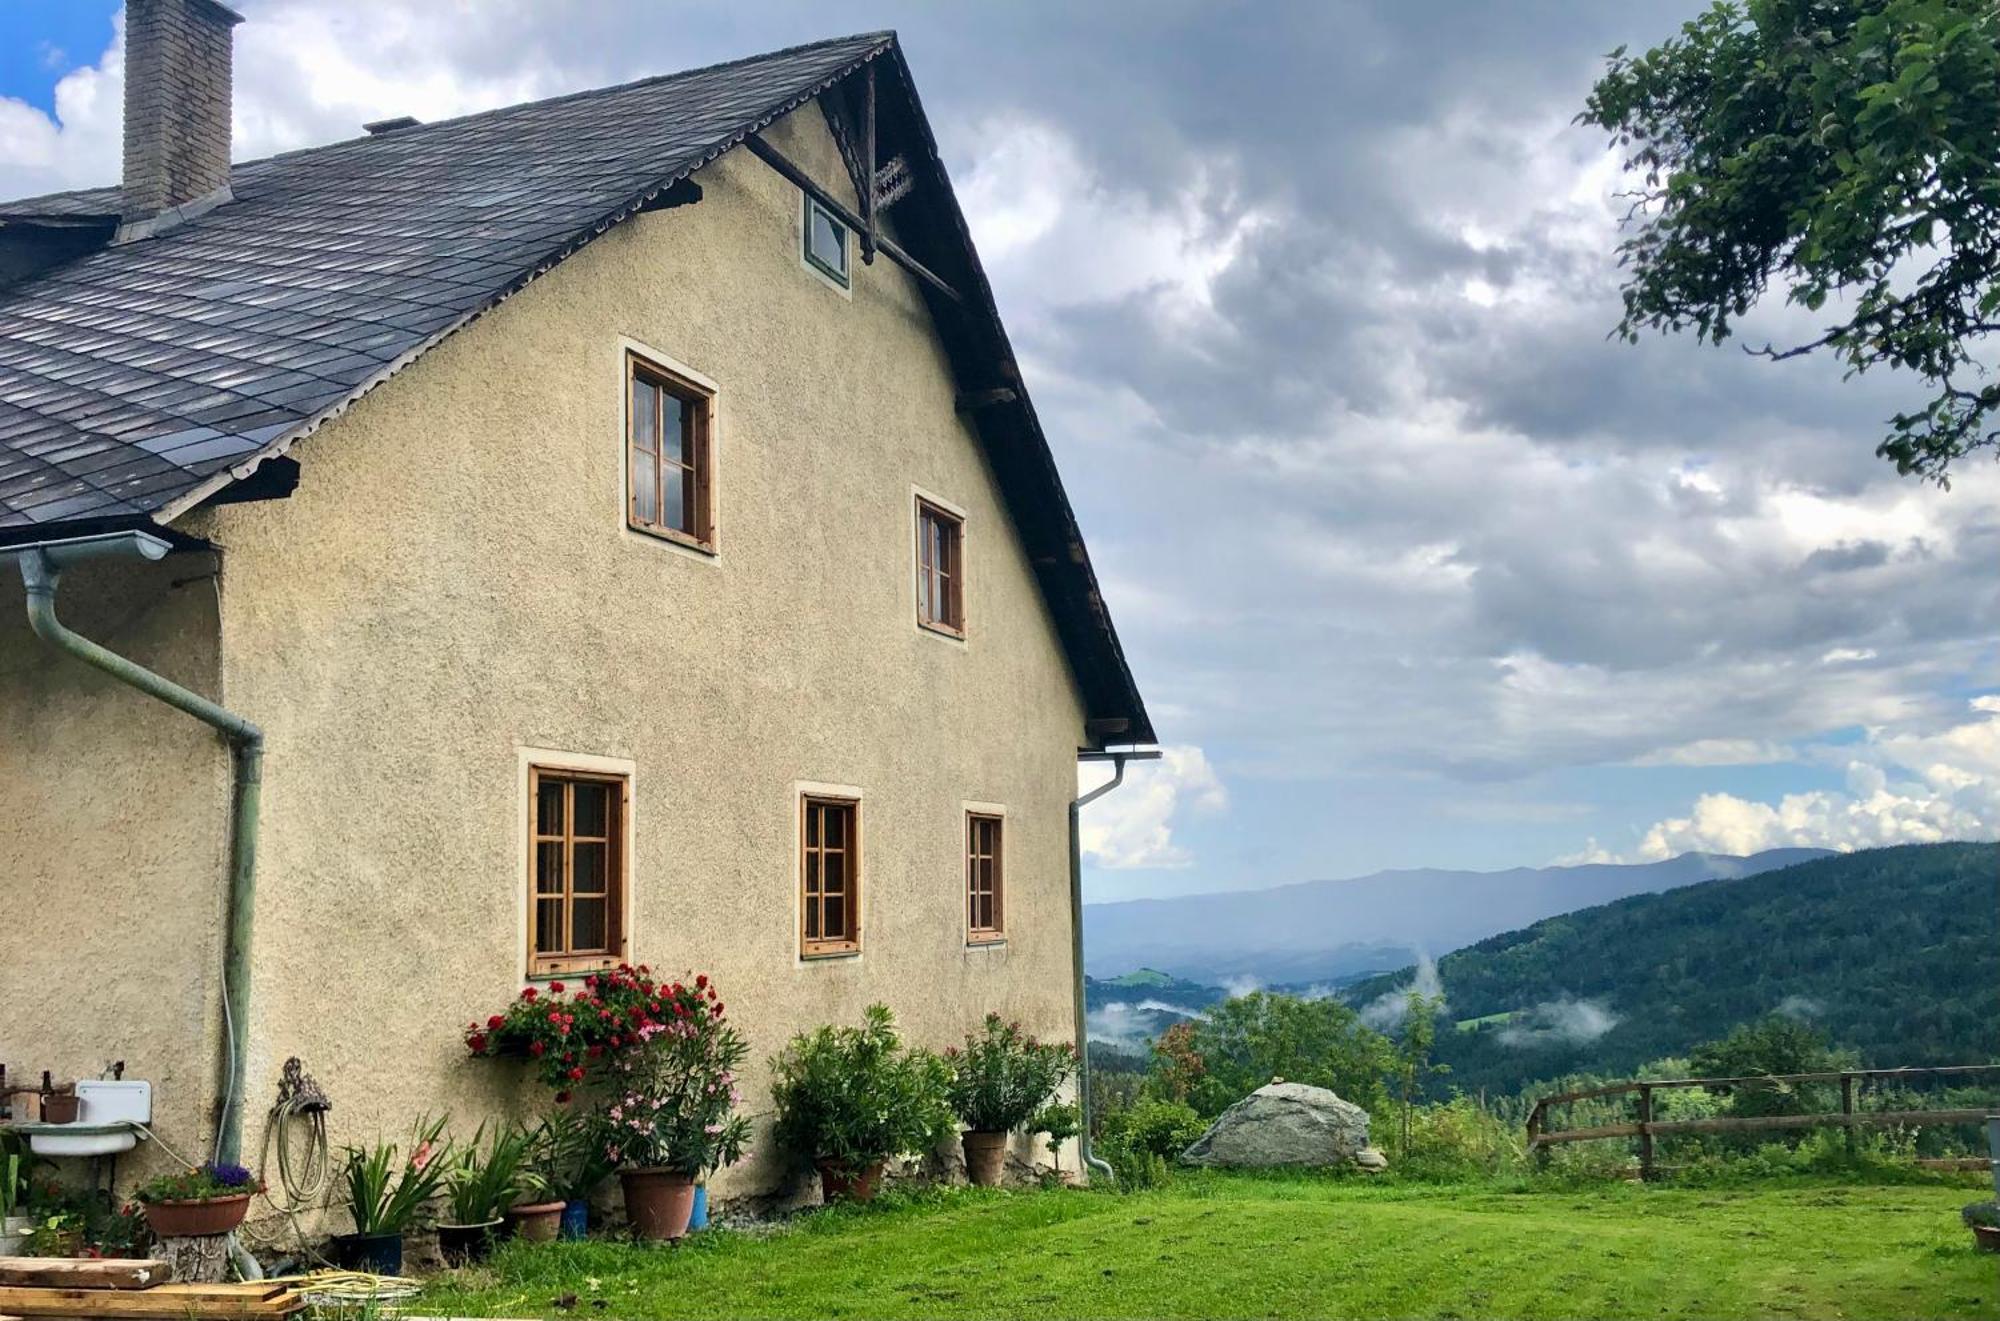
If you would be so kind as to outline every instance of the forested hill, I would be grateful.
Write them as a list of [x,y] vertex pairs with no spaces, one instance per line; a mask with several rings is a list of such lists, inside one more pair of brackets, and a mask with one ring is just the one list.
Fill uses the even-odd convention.
[[[1438,1036],[1438,1059],[1452,1067],[1443,1085],[1501,1091],[1571,1072],[1620,1074],[1720,1035],[1736,1024],[1778,1010],[1808,1019],[1877,1068],[2000,1059],[2000,844],[1944,844],[1899,847],[1828,857],[1740,879],[1712,881],[1572,912],[1455,951],[1437,965],[1448,1006]],[[1351,986],[1345,998],[1364,1006],[1411,983],[1414,969]]]

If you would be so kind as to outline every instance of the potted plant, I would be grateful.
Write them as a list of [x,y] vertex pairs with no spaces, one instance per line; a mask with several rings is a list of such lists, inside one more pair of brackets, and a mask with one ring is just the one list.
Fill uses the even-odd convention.
[[79,1256],[83,1250],[88,1224],[87,1214],[79,1209],[51,1209],[35,1216],[27,1237],[25,1255],[41,1257],[66,1258]]
[[748,1046],[726,1019],[726,1006],[705,974],[667,988],[658,1001],[658,1026],[643,1029],[640,1049],[623,1055],[613,1071],[622,1084],[605,1110],[605,1155],[619,1170],[628,1220],[641,1240],[677,1240],[688,1231],[696,1177],[740,1159],[749,1134],[748,1120],[731,1112],[740,1098],[734,1080]]
[[950,1131],[952,1114],[948,1101],[949,1072],[941,1058],[920,1048],[903,1049],[887,1006],[871,1004],[860,1027],[826,1026],[795,1036],[771,1063],[778,1141],[819,1170],[825,1199],[870,1200],[887,1159],[935,1147]]
[[152,1232],[161,1239],[228,1234],[244,1221],[252,1197],[263,1190],[263,1185],[248,1169],[238,1165],[207,1163],[191,1169],[157,1176],[134,1191],[134,1199],[140,1203]]
[[581,1240],[587,1236],[589,1221],[588,1200],[614,1168],[606,1153],[602,1117],[573,1108],[560,1108],[543,1118],[535,1131],[534,1141],[551,1196],[564,1202],[558,1237],[568,1240]]
[[1062,1144],[1080,1134],[1080,1112],[1076,1105],[1065,1103],[1053,1103],[1043,1107],[1029,1120],[1028,1131],[1045,1135],[1047,1148],[1051,1154],[1052,1164],[1057,1175],[1061,1173],[1060,1156]]
[[371,1148],[346,1147],[344,1177],[346,1199],[355,1226],[354,1233],[333,1238],[334,1255],[341,1266],[386,1275],[400,1274],[404,1236],[425,1204],[441,1191],[451,1166],[450,1153],[442,1137],[445,1120],[419,1122],[407,1159],[395,1144],[378,1144]]
[[1068,1078],[1074,1061],[1074,1050],[1065,1044],[1043,1044],[1023,1033],[1018,1023],[1004,1022],[998,1013],[987,1013],[980,1033],[967,1033],[964,1048],[946,1051],[951,1068],[950,1099],[952,1108],[966,1128],[962,1139],[968,1177],[976,1186],[998,1186],[1002,1180],[1008,1133],[1026,1124]]
[[546,1175],[539,1168],[524,1168],[520,1173],[515,1193],[517,1200],[505,1208],[504,1217],[510,1236],[529,1242],[554,1242],[558,1236],[567,1202],[551,1195],[551,1186]]
[[497,1125],[489,1143],[484,1123],[469,1142],[452,1157],[446,1175],[448,1217],[437,1226],[440,1251],[448,1265],[461,1265],[483,1259],[490,1251],[503,1221],[503,1212],[512,1205],[520,1189],[533,1138],[528,1132],[510,1125]]
[[1967,1204],[1962,1210],[1961,1217],[1964,1224],[1971,1230],[1977,1247],[1987,1252],[2000,1252],[2000,1203],[1992,1199]]
[[501,1012],[467,1023],[462,1035],[467,1049],[476,1057],[525,1060],[541,1081],[553,1090],[558,1104],[568,1103],[581,1090],[606,1080],[625,1057],[643,1048],[647,1032],[661,1025],[670,999],[685,996],[686,986],[656,981],[648,967],[622,964],[601,974],[591,974],[574,984],[559,980],[524,988]]

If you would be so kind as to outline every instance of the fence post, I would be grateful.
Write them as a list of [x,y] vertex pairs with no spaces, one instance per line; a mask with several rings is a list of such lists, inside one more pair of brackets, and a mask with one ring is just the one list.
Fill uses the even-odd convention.
[[1652,1182],[1656,1175],[1654,1138],[1651,1127],[1653,1115],[1652,1108],[1652,1087],[1642,1084],[1638,1089],[1638,1119],[1640,1130],[1640,1160],[1642,1181]]
[[1546,1101],[1538,1100],[1532,1109],[1527,1122],[1527,1132],[1530,1154],[1537,1170],[1546,1168],[1549,1158],[1548,1147],[1537,1144],[1536,1140],[1543,1130]]
[[1988,1115],[1987,1122],[1991,1171],[1996,1201],[2000,1201],[2000,1115]]
[[[1843,1072],[1841,1076],[1841,1106],[1843,1116],[1851,1117],[1853,1113],[1853,1089],[1854,1079],[1851,1074]],[[1845,1145],[1849,1156],[1853,1155],[1856,1149],[1856,1126],[1851,1122],[1844,1124],[1845,1132]]]

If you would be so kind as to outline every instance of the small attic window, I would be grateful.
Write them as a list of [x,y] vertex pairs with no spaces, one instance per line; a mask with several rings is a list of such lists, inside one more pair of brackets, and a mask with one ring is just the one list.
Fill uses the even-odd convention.
[[811,197],[804,194],[803,259],[810,266],[843,288],[849,287],[848,227]]

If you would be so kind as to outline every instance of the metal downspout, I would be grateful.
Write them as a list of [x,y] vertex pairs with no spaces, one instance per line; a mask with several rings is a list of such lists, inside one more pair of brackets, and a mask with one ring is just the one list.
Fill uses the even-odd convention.
[[55,601],[61,569],[80,559],[119,556],[158,560],[169,548],[158,539],[135,533],[81,542],[23,549],[16,554],[27,595],[27,616],[33,632],[44,643],[214,727],[228,740],[233,750],[232,853],[223,989],[226,1052],[222,1072],[222,1107],[212,1156],[217,1162],[240,1163],[242,1122],[242,1083],[250,1003],[249,961],[253,935],[255,871],[264,734],[257,725],[68,629],[56,616]]
[[1092,1147],[1090,1085],[1085,987],[1080,817],[1082,808],[1120,786],[1123,781],[1127,756],[1118,755],[1113,757],[1114,773],[1110,781],[1073,800],[1069,806],[1070,890],[1072,925],[1075,1029],[1078,1061],[1079,1151],[1083,1165],[1115,1183],[1116,1176],[1109,1164],[1094,1154]]

